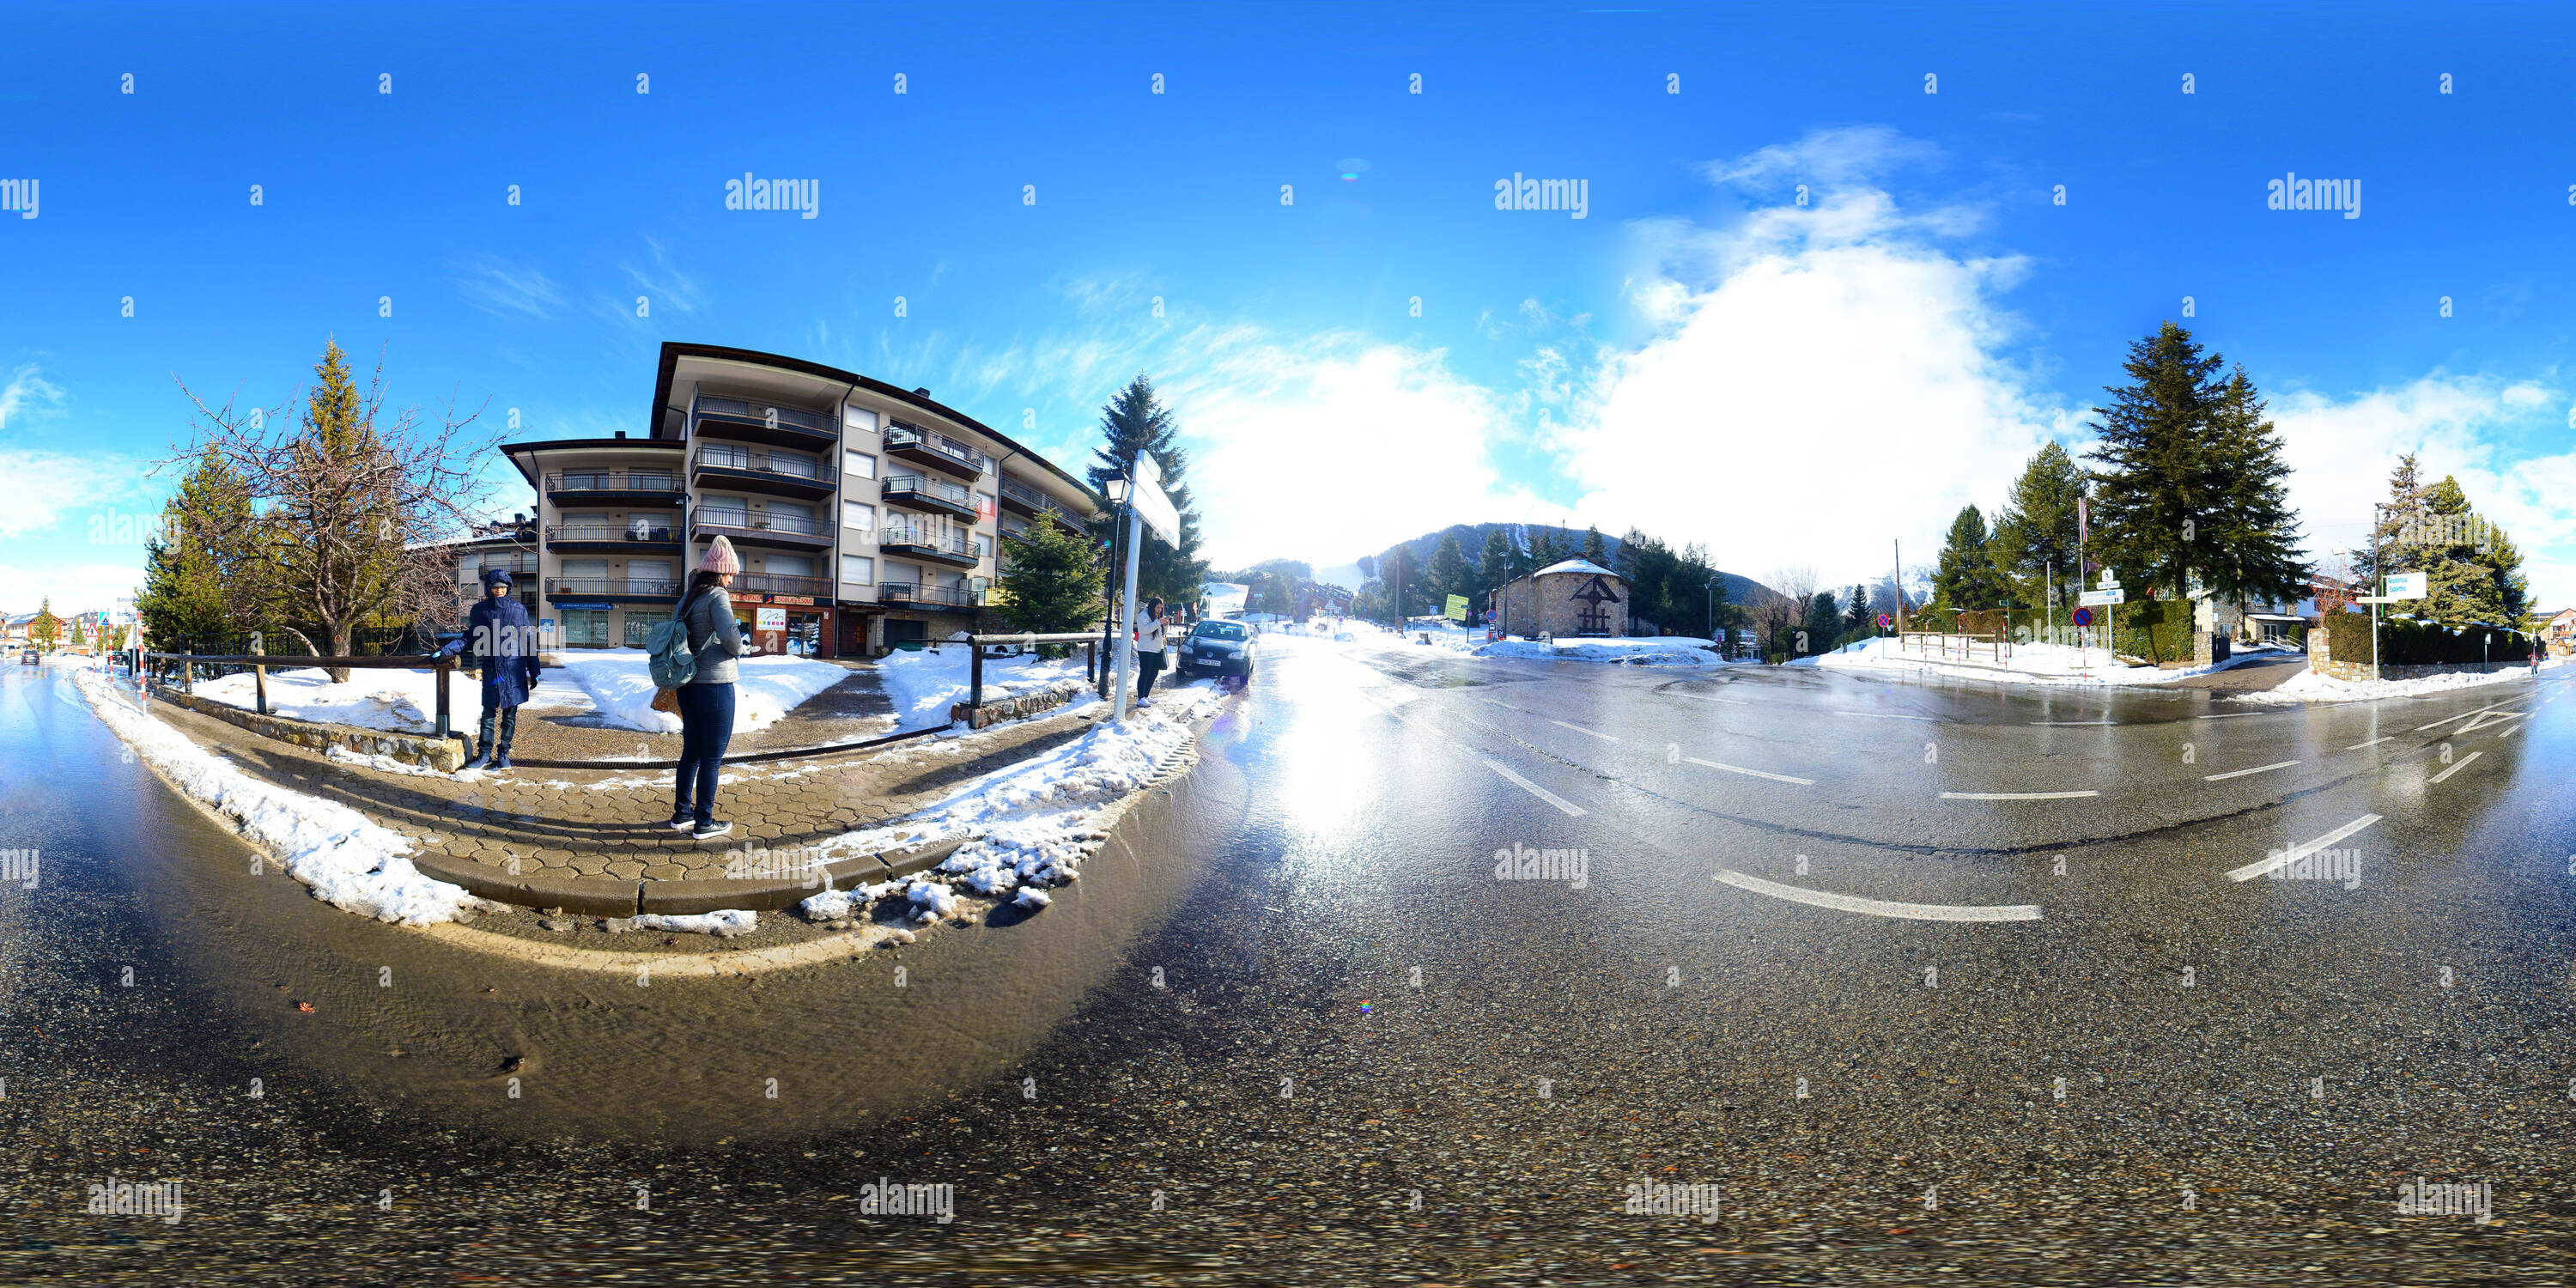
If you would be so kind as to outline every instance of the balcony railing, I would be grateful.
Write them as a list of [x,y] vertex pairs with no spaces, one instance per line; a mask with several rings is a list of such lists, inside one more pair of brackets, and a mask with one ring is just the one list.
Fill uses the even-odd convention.
[[676,598],[680,591],[680,582],[666,578],[609,577],[605,578],[547,578],[544,593],[570,595],[669,597]]
[[898,525],[879,531],[878,542],[880,549],[905,548],[938,552],[962,559],[972,560],[980,557],[963,534],[951,532],[943,534],[939,531]]
[[646,471],[629,471],[553,472],[544,476],[545,490],[550,493],[575,492],[628,492],[679,493],[682,489],[677,477],[668,470]]
[[757,593],[808,596],[827,596],[833,593],[833,584],[826,578],[800,575],[761,573],[745,573],[736,575],[731,590]]
[[830,531],[818,521],[774,513],[755,515],[746,511],[709,509],[702,506],[696,513],[693,526],[756,532],[773,532],[804,536],[828,536]]
[[640,542],[671,543],[679,540],[678,530],[667,524],[626,525],[586,524],[551,525],[544,530],[548,542]]
[[831,465],[802,457],[784,457],[737,448],[701,445],[694,458],[697,466],[720,468],[767,474],[781,478],[810,482],[828,488],[835,481],[835,470]]
[[702,395],[693,402],[694,415],[718,415],[770,424],[791,426],[829,435],[834,433],[834,428],[824,415],[811,411],[733,398]]
[[943,502],[971,511],[976,508],[976,497],[971,489],[950,481],[929,476],[905,473],[888,476],[881,485],[880,496],[891,499],[900,496],[918,497]]
[[942,434],[898,421],[890,422],[884,436],[884,446],[889,450],[922,450],[939,454],[978,474],[989,472],[993,465],[989,456],[969,445]]
[[890,604],[915,603],[951,607],[974,607],[973,591],[964,587],[944,587],[888,582],[879,585],[879,601]]

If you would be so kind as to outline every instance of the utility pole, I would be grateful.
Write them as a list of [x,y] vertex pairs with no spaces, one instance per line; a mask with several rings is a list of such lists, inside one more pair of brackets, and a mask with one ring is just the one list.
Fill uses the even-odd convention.
[[1893,580],[1892,585],[1896,602],[1896,618],[1899,637],[1904,633],[1905,619],[1906,595],[1902,585],[1901,562],[1901,545],[1897,540],[1892,539]]
[[2379,548],[2379,520],[2382,504],[2373,503],[2372,566],[2374,587],[2371,606],[2372,632],[2372,677],[2375,682],[2381,677],[2379,658],[2379,600],[2385,596],[2386,579],[2383,560]]

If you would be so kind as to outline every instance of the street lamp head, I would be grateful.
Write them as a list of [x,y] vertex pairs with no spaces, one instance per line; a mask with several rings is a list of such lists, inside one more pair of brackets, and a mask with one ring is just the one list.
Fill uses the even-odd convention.
[[1114,504],[1124,504],[1128,498],[1131,482],[1126,477],[1114,477],[1105,481],[1104,487],[1109,500]]

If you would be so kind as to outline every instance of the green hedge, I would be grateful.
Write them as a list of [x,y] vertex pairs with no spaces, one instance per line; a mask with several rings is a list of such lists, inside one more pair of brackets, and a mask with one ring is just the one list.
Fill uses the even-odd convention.
[[2187,660],[2194,656],[2192,633],[2194,625],[2193,607],[2188,602],[2147,599],[2096,610],[2097,617],[2108,614],[2116,624],[2114,651],[2157,661]]
[[[2378,660],[2382,665],[2473,665],[2485,661],[2512,661],[2528,657],[2533,645],[2532,637],[2521,631],[2474,626],[2455,628],[2405,619],[2385,619],[2380,624]],[[2366,613],[2330,613],[2324,622],[2331,654],[2336,661],[2368,665],[2372,659],[2370,619]]]

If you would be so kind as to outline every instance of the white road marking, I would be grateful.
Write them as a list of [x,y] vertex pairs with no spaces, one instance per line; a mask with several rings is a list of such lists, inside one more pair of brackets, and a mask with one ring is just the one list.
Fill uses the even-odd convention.
[[2456,732],[2463,734],[2485,727],[2504,723],[2509,720],[2526,719],[2528,713],[2492,707],[2488,713],[2481,713],[2477,719],[2470,723],[2462,726]]
[[1550,719],[1549,723],[1602,740],[1614,742],[1620,741],[1618,738],[1559,720]]
[[1691,763],[1733,773],[1798,785],[1814,786],[1814,780],[1772,773],[1691,757],[1685,757]]
[[2203,776],[2205,781],[2218,781],[2251,775],[2295,766],[2301,762],[2291,761]]
[[2030,722],[2034,727],[2072,727],[2109,726],[2119,723],[2108,719],[2092,721],[2052,721]]
[[2273,714],[2272,712],[2256,711],[2240,712],[2204,714],[2197,718],[2201,719],[2230,718],[2263,714]]
[[1503,777],[1557,808],[1568,815],[1578,817],[1585,815],[1588,811],[1540,787],[1502,764],[1488,759],[1481,762]]
[[2395,739],[2394,735],[2377,738],[2362,744],[2358,744],[2347,747],[2346,750],[2354,750],[2365,749]]
[[1884,713],[1866,713],[1846,711],[1836,711],[1834,715],[1858,718],[1871,718],[1909,720],[1927,722],[1940,722],[1938,718]]
[[1976,793],[1944,792],[1940,794],[1942,799],[1973,800],[2018,800],[2063,799],[2097,797],[2100,793],[2095,789],[2048,792],[2008,793]]
[[1759,894],[1809,905],[1888,918],[1964,922],[2035,921],[2043,918],[2042,908],[2035,905],[2005,905],[1983,906],[1937,905],[1884,901],[1820,891],[1770,882],[1727,869],[1714,874],[1715,880]]
[[2509,737],[2526,726],[2518,724],[2497,735],[2498,740]]
[[1748,702],[1705,695],[1682,693],[1672,695],[1678,697],[1734,705],[1749,705]]
[[2382,818],[2378,814],[2366,814],[2316,839],[2276,853],[2262,861],[2234,869],[2227,874],[2230,880],[2240,882],[2257,877],[2328,847],[2373,825]]
[[2428,779],[2428,783],[2439,784],[2483,755],[2482,751],[2470,753],[2440,773]]
[[2492,705],[2417,727],[2416,732],[2426,731],[2499,709],[2496,705]]

